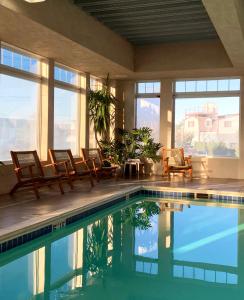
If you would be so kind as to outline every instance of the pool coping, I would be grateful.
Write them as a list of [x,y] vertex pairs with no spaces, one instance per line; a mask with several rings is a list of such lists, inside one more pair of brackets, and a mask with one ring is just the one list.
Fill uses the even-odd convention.
[[64,212],[63,210],[57,211],[45,218],[40,221],[40,217],[29,220],[16,225],[16,224],[7,229],[5,233],[0,236],[0,254],[42,236],[66,226],[93,214],[98,211],[113,205],[122,201],[128,200],[139,194],[160,200],[161,199],[169,201],[176,200],[178,201],[183,200],[191,202],[208,202],[214,205],[219,203],[234,207],[243,207],[244,201],[244,192],[237,192],[225,191],[182,188],[164,187],[153,185],[144,185],[142,184],[135,187],[130,187],[116,193],[111,196],[105,194],[100,196],[99,200]]

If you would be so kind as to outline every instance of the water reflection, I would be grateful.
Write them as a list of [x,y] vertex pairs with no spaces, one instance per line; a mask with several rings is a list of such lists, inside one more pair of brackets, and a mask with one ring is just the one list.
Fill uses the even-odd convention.
[[244,294],[244,287],[243,282],[244,268],[244,210],[239,209],[188,205],[163,201],[159,202],[149,201],[139,201],[131,205],[126,204],[121,208],[111,210],[61,231],[56,232],[42,240],[12,251],[0,257],[0,299],[18,299],[49,300],[68,299],[163,299],[163,296],[173,299],[178,299],[178,290],[181,294],[181,299],[193,299],[197,297],[201,299],[240,299]]

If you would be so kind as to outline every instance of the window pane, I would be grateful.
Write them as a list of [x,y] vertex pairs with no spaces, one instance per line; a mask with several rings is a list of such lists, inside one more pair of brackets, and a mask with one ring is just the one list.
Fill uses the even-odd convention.
[[229,80],[218,80],[218,91],[228,91],[229,89]]
[[1,51],[2,52],[1,57],[1,64],[17,69],[36,74],[40,73],[39,72],[39,60],[31,56],[20,53],[6,48],[2,48]]
[[155,82],[154,85],[154,93],[160,93],[160,82]]
[[184,147],[187,154],[198,156],[229,157],[239,157],[239,97],[212,97],[210,98],[177,98],[175,105],[175,143],[176,147]]
[[156,94],[160,93],[160,86],[161,86],[160,82],[138,82],[137,85],[137,93],[140,94],[145,94],[145,93],[149,94],[158,93]]
[[90,89],[94,91],[99,90],[101,90],[103,86],[102,81],[94,77],[91,77],[90,80]]
[[206,81],[205,80],[203,81],[197,81],[197,92],[205,92],[206,90]]
[[231,78],[230,83],[229,89],[234,91],[235,90],[240,90],[240,79],[232,79]]
[[78,75],[77,73],[70,70],[68,70],[64,68],[62,68],[55,66],[54,74],[55,80],[61,81],[69,84],[76,85],[77,85],[78,79]]
[[77,154],[77,106],[78,94],[71,91],[58,88],[55,88],[54,114],[54,147],[57,149],[72,149],[73,154]]
[[185,81],[177,81],[176,83],[175,90],[176,88],[176,92],[185,92],[186,91],[185,88]]
[[146,93],[153,93],[154,91],[154,83],[152,82],[147,82],[146,85]]
[[160,123],[160,98],[137,98],[137,117],[136,124],[137,128],[146,127],[153,129],[152,133],[155,140],[155,141],[159,141]]
[[186,81],[186,92],[192,92],[196,91],[196,81]]
[[208,80],[207,83],[207,91],[217,91],[218,86],[217,81],[218,80]]
[[138,83],[138,93],[145,93],[145,83]]
[[37,149],[37,132],[38,116],[37,111],[39,95],[39,85],[38,83],[22,79],[1,74],[0,77],[0,160],[10,160],[10,150],[32,150]]

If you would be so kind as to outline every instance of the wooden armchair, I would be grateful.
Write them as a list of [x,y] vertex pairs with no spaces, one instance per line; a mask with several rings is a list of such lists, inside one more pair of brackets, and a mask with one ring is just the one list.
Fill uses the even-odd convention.
[[168,149],[164,147],[162,149],[162,160],[163,172],[163,176],[167,175],[170,181],[170,174],[178,173],[182,173],[185,176],[187,173],[189,176],[191,180],[192,178],[192,174],[193,170],[192,167],[191,158],[190,156],[186,157],[184,155],[184,149],[182,148],[176,148]]
[[38,156],[37,151],[10,151],[11,155],[14,166],[14,170],[17,178],[17,182],[13,188],[11,189],[10,194],[12,195],[20,188],[27,188],[33,189],[36,196],[36,198],[40,198],[38,188],[45,186],[50,186],[54,184],[58,184],[61,194],[64,193],[62,185],[62,180],[61,176],[57,175],[51,175],[49,176],[44,174],[44,168],[48,167],[52,167],[52,164],[42,165]]
[[101,150],[97,148],[82,148],[81,151],[82,156],[84,160],[86,160],[89,167],[92,172],[92,173],[96,178],[99,183],[100,177],[110,177],[114,175],[117,180],[117,176],[116,173],[117,167],[115,166],[106,166],[105,167],[104,162],[108,160],[102,158]]
[[94,185],[92,177],[91,172],[88,167],[87,162],[84,160],[75,161],[73,156],[71,150],[68,149],[64,150],[57,150],[49,149],[49,155],[56,173],[57,175],[61,175],[62,177],[66,178],[72,189],[73,189],[73,181],[77,180],[88,179],[90,182],[92,188]]

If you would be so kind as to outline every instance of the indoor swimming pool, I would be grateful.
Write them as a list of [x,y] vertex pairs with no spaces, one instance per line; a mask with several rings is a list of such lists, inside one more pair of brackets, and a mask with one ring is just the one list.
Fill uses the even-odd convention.
[[0,299],[15,300],[57,300],[61,299],[118,300],[155,300],[168,299],[172,300],[207,299],[242,299],[244,295],[244,208],[227,207],[223,204],[209,205],[207,201],[203,202],[169,199],[158,199],[139,195],[128,201],[124,201],[89,216],[80,221],[74,223],[4,253],[0,254]]

